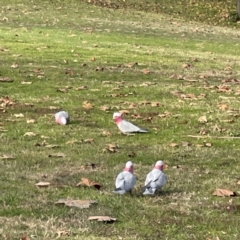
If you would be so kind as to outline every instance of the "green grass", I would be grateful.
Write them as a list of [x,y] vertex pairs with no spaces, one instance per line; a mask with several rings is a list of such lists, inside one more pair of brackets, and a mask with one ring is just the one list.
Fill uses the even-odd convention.
[[[21,0],[1,3],[0,24],[0,78],[9,77],[13,82],[0,82],[0,157],[11,154],[15,159],[0,159],[1,206],[0,211],[0,235],[2,239],[18,239],[25,235],[32,239],[56,239],[59,231],[67,231],[70,236],[61,236],[61,239],[228,239],[239,239],[239,198],[219,198],[212,195],[216,188],[224,188],[238,192],[240,146],[239,137],[239,74],[240,56],[238,32],[231,28],[219,27],[184,21],[167,15],[137,11],[130,8],[111,9],[72,0],[67,3],[44,1],[37,3]],[[169,179],[162,192],[154,197],[142,197],[141,191],[146,175],[158,159],[163,159],[169,167],[165,171]],[[138,179],[133,195],[116,196],[112,193],[115,178],[131,155],[135,155],[132,159]],[[127,119],[151,131],[146,134],[127,136],[120,135],[112,120],[113,111],[128,110]],[[54,203],[63,198],[95,200],[99,202],[88,209],[69,208]],[[71,118],[71,125],[61,126],[55,124],[53,114],[60,109],[68,111]],[[118,218],[114,224],[106,224],[86,221],[91,215],[107,215]],[[101,191],[75,186],[84,177],[103,184]],[[51,182],[50,188],[39,189],[34,184],[41,181]],[[111,142],[119,147],[115,153],[108,152],[106,148]],[[86,100],[93,105],[93,109],[84,109],[82,105]],[[202,124],[197,120],[202,116],[206,116],[208,121]],[[61,152],[65,157],[48,157]],[[26,136],[26,132],[34,132],[35,136]],[[93,163],[98,165],[93,169],[88,165]],[[88,87],[82,90],[76,90],[83,85]],[[110,111],[100,110],[106,105]],[[94,139],[89,143],[84,143],[85,139]],[[150,106],[157,101],[161,106]],[[172,147],[171,143],[177,143],[179,147]],[[17,62],[18,68],[10,67]],[[128,63],[139,63],[130,67]],[[48,149],[47,145],[58,145]],[[144,75],[146,69],[151,72]],[[7,103],[6,96],[10,99]]]

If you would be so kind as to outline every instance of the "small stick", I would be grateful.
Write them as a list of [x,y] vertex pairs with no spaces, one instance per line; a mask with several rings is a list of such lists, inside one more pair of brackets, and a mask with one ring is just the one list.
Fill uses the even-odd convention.
[[199,138],[212,138],[227,139],[240,139],[240,137],[236,137],[226,136],[209,136],[195,135],[183,135],[183,137]]

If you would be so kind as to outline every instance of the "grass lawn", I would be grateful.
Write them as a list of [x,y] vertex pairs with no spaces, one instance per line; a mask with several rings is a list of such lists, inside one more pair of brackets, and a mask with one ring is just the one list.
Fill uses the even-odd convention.
[[[124,8],[105,8],[80,1],[51,1],[3,0],[0,7],[0,182],[1,189],[0,202],[0,238],[12,240],[55,239],[185,239],[227,240],[240,239],[239,229],[240,221],[240,197],[222,197],[212,196],[217,188],[227,189],[239,194],[240,122],[239,96],[240,92],[240,65],[239,30],[187,21],[167,15]],[[161,192],[152,197],[142,196],[142,188],[147,174],[158,159],[164,160],[168,181]],[[134,164],[134,171],[138,179],[132,194],[118,195],[113,194],[115,178],[130,158]],[[141,127],[149,129],[149,133],[126,136],[121,134],[112,120],[114,111],[124,111],[126,119]],[[59,199],[94,200],[95,204],[83,209],[55,204]],[[61,109],[69,112],[71,121],[69,125],[63,126],[55,123],[54,114]],[[76,187],[82,178],[87,178],[102,185],[100,190],[90,187]],[[118,219],[113,223],[88,221],[88,217],[97,215],[108,216]],[[51,186],[44,188],[35,186],[40,182],[49,182]]]

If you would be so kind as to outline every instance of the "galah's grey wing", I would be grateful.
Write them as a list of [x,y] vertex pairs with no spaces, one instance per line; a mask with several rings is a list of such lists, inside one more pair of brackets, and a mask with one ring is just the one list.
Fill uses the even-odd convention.
[[124,189],[125,180],[124,177],[123,173],[122,173],[118,174],[118,175],[115,182],[116,189]]
[[121,131],[125,133],[140,132],[148,132],[145,130],[141,129],[130,122],[126,121],[127,120],[122,120],[118,125],[118,126]]

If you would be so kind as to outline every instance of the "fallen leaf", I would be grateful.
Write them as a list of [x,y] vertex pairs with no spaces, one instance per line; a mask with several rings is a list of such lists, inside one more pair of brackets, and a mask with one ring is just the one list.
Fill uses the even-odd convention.
[[58,92],[67,93],[68,91],[68,89],[67,88],[63,88],[61,89],[57,89]]
[[240,181],[238,181],[237,184],[240,185]]
[[88,221],[95,220],[102,222],[115,222],[116,220],[116,218],[113,218],[109,216],[91,216],[87,219],[90,220]]
[[86,86],[80,86],[75,89],[77,90],[85,90],[89,88]]
[[0,77],[0,82],[9,82],[7,83],[12,82],[14,81],[14,80],[8,77]]
[[112,134],[108,131],[104,130],[101,134],[104,136],[111,136]]
[[203,116],[199,117],[198,121],[201,123],[206,123],[207,121],[207,117],[206,116]]
[[229,109],[229,106],[226,104],[218,104],[218,108],[223,111],[225,111]]
[[62,153],[56,153],[52,154],[49,154],[48,157],[54,157],[59,158],[67,156],[66,155]]
[[46,148],[59,148],[59,145],[54,145],[48,144],[50,145],[45,145]]
[[213,146],[212,145],[211,143],[204,143],[204,146],[209,147]]
[[102,186],[100,183],[92,181],[86,178],[81,178],[81,182],[80,182],[75,186],[79,186],[84,185],[90,187],[92,186],[96,188],[96,189],[100,189]]
[[56,237],[59,238],[62,236],[70,236],[70,232],[68,231],[61,230],[57,231],[58,236]]
[[130,62],[132,63],[128,63],[124,64],[125,67],[132,68],[134,66],[138,65],[138,63],[136,62]]
[[77,207],[82,209],[85,208],[89,208],[93,203],[97,203],[97,201],[93,200],[72,200],[64,199],[60,199],[54,204],[63,204],[70,207]]
[[107,106],[101,106],[99,109],[103,111],[106,111],[107,112],[111,110],[111,107]]
[[20,66],[16,63],[15,63],[11,65],[11,68],[18,68]]
[[174,147],[179,147],[179,144],[177,143],[170,143],[169,146]]
[[68,144],[81,144],[83,142],[81,141],[75,140],[71,140],[65,143]]
[[36,183],[35,186],[40,187],[47,187],[51,184],[48,182],[38,182],[40,183]]
[[1,159],[6,159],[7,160],[14,159],[16,158],[11,155],[2,155],[0,158]]
[[150,70],[148,69],[144,69],[141,71],[142,73],[148,75],[146,74],[150,74]]
[[214,193],[212,194],[216,196],[222,196],[220,197],[226,196],[230,196],[228,197],[232,196],[236,196],[237,194],[238,193],[225,189],[216,189]]
[[21,84],[28,85],[32,84],[32,82],[28,82],[22,81]]
[[90,102],[86,101],[84,101],[82,105],[83,108],[89,110],[93,108],[92,104]]
[[151,106],[154,107],[164,106],[159,102],[151,102]]
[[104,149],[103,150],[103,151],[106,150],[110,152],[111,152],[115,153],[119,147],[115,144],[105,144],[108,146]]
[[27,123],[35,123],[35,120],[33,119],[27,119]]
[[182,66],[182,68],[190,68],[192,66],[188,63],[184,63]]
[[85,143],[90,143],[94,142],[94,139],[90,138],[92,139],[88,138],[90,139],[86,139],[82,141]]
[[37,135],[33,132],[27,132],[23,135],[26,136],[35,136]]
[[24,117],[25,116],[21,113],[19,114],[14,114],[15,117],[20,118]]

